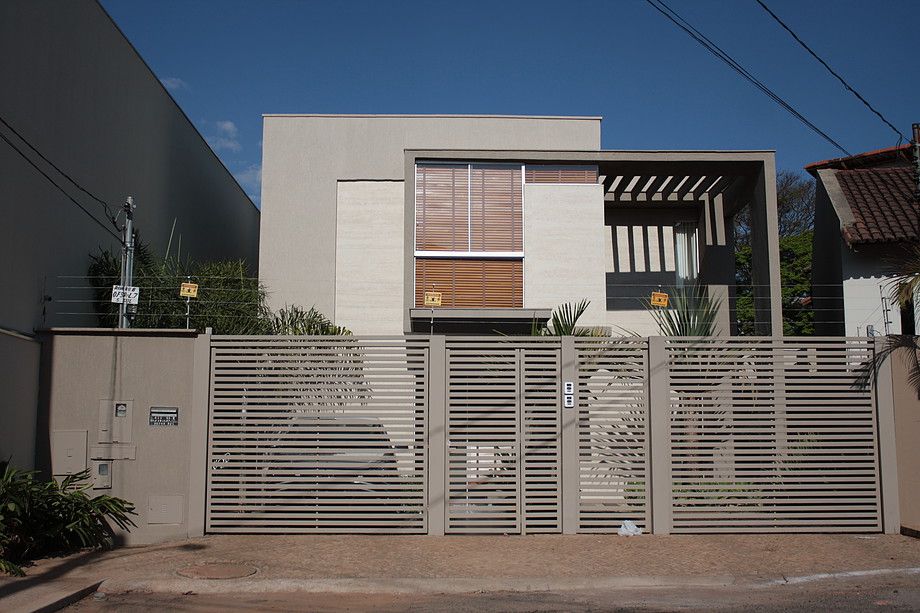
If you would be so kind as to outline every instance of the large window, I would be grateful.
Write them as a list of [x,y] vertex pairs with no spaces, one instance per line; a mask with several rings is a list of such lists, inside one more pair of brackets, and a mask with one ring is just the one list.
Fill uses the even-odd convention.
[[470,308],[513,308],[523,306],[523,177],[521,165],[487,164],[421,163],[416,165],[415,274],[416,306],[424,306],[424,292],[440,292],[442,297],[441,307]]

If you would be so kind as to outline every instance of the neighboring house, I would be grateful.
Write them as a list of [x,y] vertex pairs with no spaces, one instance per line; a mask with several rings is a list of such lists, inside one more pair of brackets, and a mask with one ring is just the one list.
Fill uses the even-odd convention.
[[653,290],[698,280],[723,299],[722,331],[732,329],[734,269],[733,215],[744,206],[752,205],[757,328],[761,334],[782,334],[773,152],[657,151],[601,151],[600,117],[304,115],[266,115],[264,119],[260,279],[270,287],[275,307],[287,303],[313,305],[358,334],[528,332],[534,319],[545,320],[558,304],[587,298],[592,304],[580,323],[622,333],[656,334],[657,329],[643,304]]
[[[245,258],[256,271],[258,252],[259,211],[101,6],[93,0],[48,1],[2,0],[0,8],[0,115],[25,141],[0,122],[0,151],[0,280],[0,364],[0,460],[11,454],[24,466],[31,462],[30,451],[16,453],[20,444],[30,445],[34,424],[40,346],[30,335],[40,327],[97,325],[92,293],[64,287],[88,287],[89,254],[102,247],[120,253],[120,242],[101,205],[72,184],[30,148],[27,142],[89,191],[116,209],[132,194],[137,205],[136,226],[143,241],[162,254],[175,224],[173,251],[182,237],[182,255],[200,259]],[[89,212],[82,211],[41,173],[45,173]]]
[[817,334],[858,336],[887,334],[915,334],[916,306],[912,305],[902,310],[890,299],[898,262],[903,259],[905,249],[917,244],[920,207],[917,196],[917,178],[910,144],[809,164],[805,169],[817,178],[813,279],[814,284],[813,297]]

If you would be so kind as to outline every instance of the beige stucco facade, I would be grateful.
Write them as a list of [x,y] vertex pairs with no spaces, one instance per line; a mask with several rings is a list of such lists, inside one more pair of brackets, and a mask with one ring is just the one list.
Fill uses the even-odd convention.
[[404,222],[403,181],[340,181],[337,186],[336,211],[335,299],[336,322],[357,334],[397,334],[402,333],[404,280],[403,269],[404,249],[403,230]]
[[607,325],[606,312],[604,250],[604,206],[602,185],[567,185],[525,184],[523,199],[524,239],[524,308],[553,308],[564,303],[587,299],[591,303],[579,323],[586,326],[603,326]]
[[[207,393],[209,350],[206,338],[203,352],[196,361],[196,335],[182,331],[69,330],[44,334],[42,367],[45,374],[37,450],[37,467],[54,475],[63,475],[83,467],[92,470],[96,459],[111,461],[111,489],[91,489],[93,494],[109,494],[126,499],[136,505],[135,528],[122,537],[128,545],[184,538],[201,533],[204,498],[204,456],[206,448]],[[151,407],[177,408],[179,425],[150,425]],[[126,401],[126,415],[114,420],[111,412],[114,401]],[[204,386],[204,394],[195,394],[195,382]]]
[[339,181],[362,180],[404,180],[405,150],[430,148],[547,150],[554,149],[592,151],[600,148],[600,117],[444,116],[431,115],[401,116],[351,115],[265,115],[263,127],[262,207],[259,276],[270,290],[272,305],[295,304],[314,306],[336,320],[340,319],[336,303],[336,228],[337,188]]

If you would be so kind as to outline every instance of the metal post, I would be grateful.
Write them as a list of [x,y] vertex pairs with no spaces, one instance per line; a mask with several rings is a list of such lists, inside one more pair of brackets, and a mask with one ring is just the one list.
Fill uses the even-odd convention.
[[[190,296],[186,296],[186,329],[190,329]],[[191,280],[191,277],[187,275],[187,280],[190,284]]]
[[672,527],[672,490],[669,371],[665,341],[663,337],[649,337],[648,384],[649,415],[650,423],[650,443],[648,453],[651,466],[651,508],[652,524],[651,531],[656,534],[670,534]]
[[[898,465],[896,451],[896,436],[892,366],[893,356],[889,356],[877,369],[875,381],[875,395],[878,425],[879,465],[881,482],[880,487],[883,532],[887,534],[898,534],[900,530],[900,517],[898,479]],[[886,338],[874,338],[874,354],[876,355],[884,349]]]
[[446,423],[447,419],[446,398],[446,376],[447,372],[446,351],[446,337],[442,335],[429,336],[428,375],[428,410],[427,433],[428,477],[427,497],[428,515],[428,534],[434,536],[442,536],[445,532],[447,485],[446,464],[447,454]]
[[[580,497],[580,471],[578,449],[578,401],[574,407],[566,408],[564,404],[565,389],[560,389],[561,419],[561,489],[562,533],[567,534],[574,534],[578,532]],[[560,387],[564,388],[566,382],[571,382],[574,399],[579,398],[577,353],[574,336],[562,336],[561,341],[561,354]]]
[[[133,196],[128,196],[123,207],[126,217],[126,222],[123,231],[123,250],[121,284],[124,287],[129,287],[133,281],[134,247],[133,213],[135,208]],[[126,328],[130,327],[132,317],[136,311],[136,307],[122,302],[119,307],[119,328]]]

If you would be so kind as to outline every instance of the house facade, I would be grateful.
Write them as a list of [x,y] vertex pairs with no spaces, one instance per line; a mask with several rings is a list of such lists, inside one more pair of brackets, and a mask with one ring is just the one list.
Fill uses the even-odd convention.
[[700,281],[722,302],[720,329],[729,334],[733,328],[734,282],[733,216],[744,206],[752,206],[757,327],[762,334],[781,333],[773,152],[653,151],[601,151],[599,117],[266,115],[264,119],[260,279],[271,289],[274,306],[289,304],[313,305],[357,334],[444,333],[529,333],[535,320],[544,320],[563,302],[591,301],[580,324],[606,329],[610,334],[656,334],[657,328],[645,305],[652,291]]
[[916,333],[917,301],[902,310],[890,297],[895,288],[898,264],[919,239],[918,224],[920,209],[917,197],[916,171],[910,144],[846,157],[818,162],[805,167],[817,179],[813,279],[813,299],[817,334],[855,336]]

